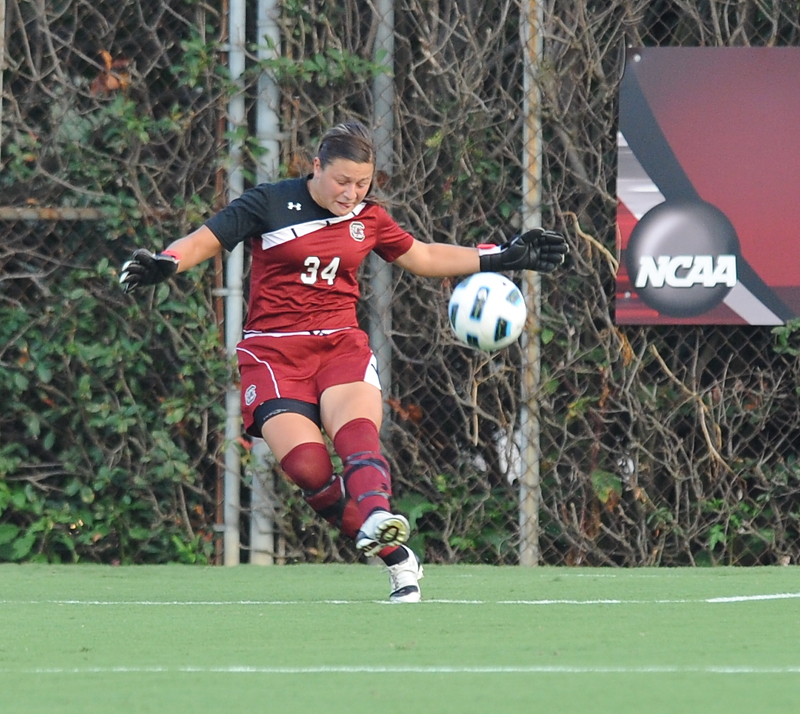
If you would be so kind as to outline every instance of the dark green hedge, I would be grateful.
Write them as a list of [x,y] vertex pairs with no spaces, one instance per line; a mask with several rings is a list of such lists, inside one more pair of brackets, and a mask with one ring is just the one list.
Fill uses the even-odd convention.
[[125,297],[117,283],[117,268],[128,247],[103,239],[104,223],[13,224],[6,243],[26,232],[35,237],[50,232],[36,252],[20,253],[4,266],[19,279],[9,281],[16,299],[0,300],[0,433],[0,560],[121,562],[207,561],[213,553],[214,489],[217,477],[222,395],[230,376],[207,295],[190,277],[181,279],[188,292],[165,285]]

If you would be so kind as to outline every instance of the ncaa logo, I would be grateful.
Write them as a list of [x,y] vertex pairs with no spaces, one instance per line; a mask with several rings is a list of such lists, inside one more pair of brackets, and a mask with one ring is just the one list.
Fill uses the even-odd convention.
[[244,401],[247,406],[251,406],[256,399],[257,393],[256,386],[251,384],[246,390],[244,396]]
[[700,315],[719,305],[737,283],[737,260],[740,253],[740,245],[734,227],[722,211],[704,201],[667,201],[656,206],[645,214],[632,231],[626,252],[626,268],[639,296],[650,307],[665,315],[677,317],[691,317]]
[[363,242],[365,238],[365,227],[363,223],[359,221],[352,221],[349,228],[351,237],[358,242]]

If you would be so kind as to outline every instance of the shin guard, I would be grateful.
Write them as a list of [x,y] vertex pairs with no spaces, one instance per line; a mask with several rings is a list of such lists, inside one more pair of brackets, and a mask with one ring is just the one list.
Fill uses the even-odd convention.
[[363,522],[374,509],[389,510],[389,499],[391,495],[391,481],[389,464],[380,452],[380,442],[377,426],[368,418],[357,418],[343,425],[334,437],[334,448],[343,461],[343,475],[348,498],[353,501]]
[[320,489],[313,491],[303,491],[303,497],[312,509],[327,521],[338,528],[342,528],[342,523],[347,503],[343,481],[340,475],[333,475],[328,483]]
[[391,481],[388,462],[379,452],[362,452],[353,454],[345,459],[343,476],[347,492],[364,520],[377,508],[389,511],[389,499],[391,495]]

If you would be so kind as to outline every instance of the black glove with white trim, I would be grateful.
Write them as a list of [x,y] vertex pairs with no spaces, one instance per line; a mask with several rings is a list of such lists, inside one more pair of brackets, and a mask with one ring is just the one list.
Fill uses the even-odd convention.
[[165,281],[174,275],[178,269],[179,259],[173,254],[169,252],[154,254],[150,251],[145,249],[136,249],[130,259],[122,265],[119,281],[126,293],[130,292],[138,287],[152,285]]
[[494,272],[518,270],[533,270],[544,273],[552,272],[563,264],[569,251],[569,246],[564,236],[559,233],[538,228],[534,228],[520,235],[516,236],[510,241],[502,245],[479,245],[480,272]]

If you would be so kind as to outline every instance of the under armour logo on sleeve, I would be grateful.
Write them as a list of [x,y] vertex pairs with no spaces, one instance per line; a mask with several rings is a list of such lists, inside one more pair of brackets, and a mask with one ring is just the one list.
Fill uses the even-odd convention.
[[300,203],[296,203],[289,201],[287,205],[288,210],[296,210],[300,211],[302,207]]

